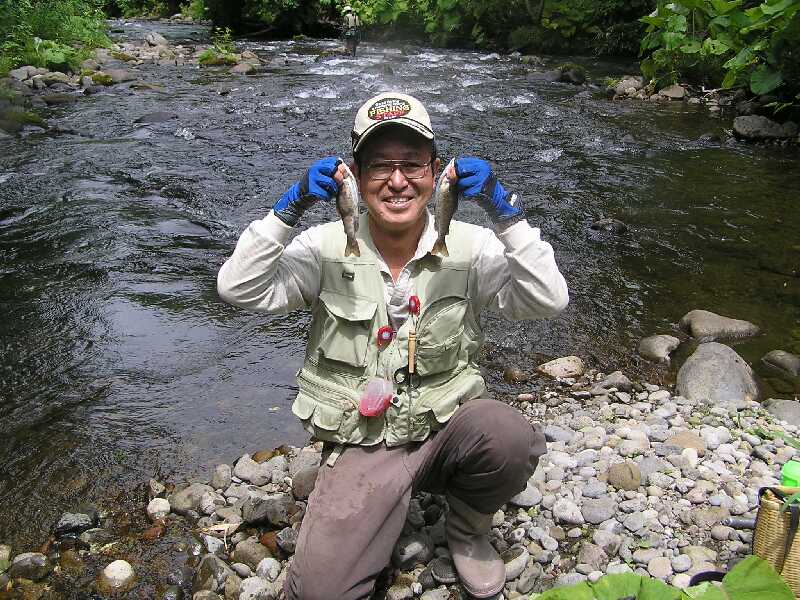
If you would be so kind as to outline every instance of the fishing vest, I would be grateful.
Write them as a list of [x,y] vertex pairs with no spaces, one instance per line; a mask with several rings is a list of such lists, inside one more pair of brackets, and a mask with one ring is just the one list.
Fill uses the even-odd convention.
[[[319,298],[312,307],[312,320],[303,368],[297,374],[299,390],[292,407],[293,412],[316,438],[341,444],[373,445],[382,442],[392,446],[425,439],[445,424],[462,402],[481,396],[485,390],[485,383],[476,366],[476,356],[483,342],[483,334],[473,309],[468,286],[474,225],[452,221],[447,241],[450,257],[439,258],[429,254],[415,262],[411,276],[412,288],[421,301],[421,309],[417,319],[416,375],[408,379],[408,336],[414,324],[410,316],[387,346],[378,346],[377,337],[378,328],[389,325],[384,292],[385,285],[377,263],[377,252],[369,236],[368,215],[360,218],[358,238],[361,257],[344,256],[345,238],[341,221],[322,225],[320,259],[321,281]],[[359,413],[359,401],[369,379],[388,376],[393,385],[394,395],[388,410],[380,416],[366,417]]]

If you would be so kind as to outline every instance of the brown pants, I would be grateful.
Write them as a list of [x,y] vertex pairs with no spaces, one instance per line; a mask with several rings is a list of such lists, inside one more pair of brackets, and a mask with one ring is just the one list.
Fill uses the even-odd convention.
[[396,542],[402,532],[412,494],[418,491],[452,494],[482,513],[493,513],[512,496],[522,490],[535,469],[540,456],[546,452],[545,441],[540,429],[531,426],[515,408],[494,400],[472,400],[461,406],[442,430],[423,442],[388,448],[384,444],[368,447],[348,446],[331,468],[323,462],[299,534],[296,551],[285,587],[287,600],[364,600],[371,596],[378,574],[387,566]]

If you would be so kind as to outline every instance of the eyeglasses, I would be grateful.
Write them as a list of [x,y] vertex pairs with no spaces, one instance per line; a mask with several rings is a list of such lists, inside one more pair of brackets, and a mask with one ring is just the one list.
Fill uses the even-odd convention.
[[366,166],[366,171],[370,180],[379,181],[384,181],[390,179],[395,170],[399,169],[406,179],[412,180],[421,179],[426,175],[431,163],[422,164],[404,161],[378,161],[370,164]]

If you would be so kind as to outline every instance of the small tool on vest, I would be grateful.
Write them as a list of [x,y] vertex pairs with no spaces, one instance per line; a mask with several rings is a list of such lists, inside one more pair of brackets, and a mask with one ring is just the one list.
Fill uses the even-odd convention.
[[[359,402],[359,411],[361,415],[368,417],[374,417],[382,415],[389,407],[394,396],[394,391],[392,382],[386,377],[373,377],[367,383]],[[378,331],[376,335],[376,342],[379,348],[378,369],[380,368],[380,357],[382,352],[392,341],[396,333],[390,326],[382,326]]]
[[417,324],[417,318],[420,312],[420,299],[413,294],[409,299],[408,305],[409,311],[412,321],[412,325],[408,335],[408,367],[409,379],[413,380],[416,370],[416,354],[417,334],[416,330]]

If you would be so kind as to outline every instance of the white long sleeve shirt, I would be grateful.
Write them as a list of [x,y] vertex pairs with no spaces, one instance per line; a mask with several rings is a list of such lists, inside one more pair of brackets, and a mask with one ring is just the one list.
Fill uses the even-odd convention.
[[[240,237],[233,253],[219,271],[217,285],[220,297],[226,302],[252,311],[281,314],[302,308],[313,308],[320,292],[320,263],[321,227],[311,227],[289,241],[294,229],[285,224],[271,212],[263,219],[252,222]],[[540,231],[523,220],[496,232],[480,226],[472,244],[472,265],[468,283],[475,314],[486,308],[510,320],[521,320],[553,316],[565,308],[568,302],[567,285],[556,264],[552,247],[540,238]],[[385,285],[385,299],[390,323],[397,330],[408,317],[408,299],[415,293],[411,276],[415,262],[427,255],[432,248],[437,237],[432,217],[428,212],[426,225],[414,256],[394,281],[384,261],[379,257],[378,263]]]

